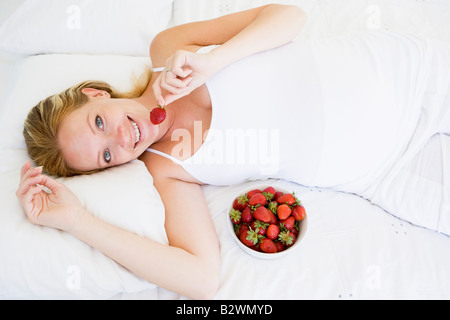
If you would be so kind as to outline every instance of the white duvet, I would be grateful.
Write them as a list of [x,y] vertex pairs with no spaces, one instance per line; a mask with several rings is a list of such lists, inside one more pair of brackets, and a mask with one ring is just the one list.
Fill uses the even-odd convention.
[[449,160],[450,152],[450,42],[430,40],[426,43],[426,72],[422,77],[426,79],[424,89],[418,92],[421,96],[417,97],[415,101],[420,101],[420,115],[415,124],[413,133],[408,138],[407,148],[403,150],[399,159],[390,166],[387,175],[382,177],[367,190],[365,195],[374,202],[395,215],[415,224],[450,235],[450,164]]

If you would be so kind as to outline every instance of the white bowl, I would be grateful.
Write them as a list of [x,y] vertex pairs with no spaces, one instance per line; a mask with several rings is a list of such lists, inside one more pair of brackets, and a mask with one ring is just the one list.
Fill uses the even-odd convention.
[[[293,245],[287,248],[283,251],[274,253],[268,253],[256,251],[242,243],[235,233],[234,230],[234,225],[229,216],[229,212],[233,209],[233,203],[235,198],[239,196],[252,190],[257,189],[263,190],[268,187],[273,187],[276,191],[280,191],[284,193],[292,193],[293,191],[288,190],[272,185],[257,185],[243,190],[233,198],[227,212],[228,220],[228,228],[232,236],[235,240],[240,248],[245,252],[250,255],[257,258],[264,259],[275,259],[283,256],[294,251],[299,245],[306,232],[307,228],[307,213],[305,218],[299,221],[299,232]],[[299,198],[300,202],[302,200]]]

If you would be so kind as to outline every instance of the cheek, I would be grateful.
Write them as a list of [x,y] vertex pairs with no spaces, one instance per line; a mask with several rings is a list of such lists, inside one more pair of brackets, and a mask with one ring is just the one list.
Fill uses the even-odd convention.
[[134,153],[127,150],[119,149],[117,149],[112,151],[112,162],[109,164],[114,166],[117,165],[125,164],[126,163],[134,160],[137,159],[138,155],[134,154]]
[[149,131],[149,140],[150,140],[152,144],[158,135],[159,133],[159,127],[158,125],[154,125],[149,122],[151,121],[149,121],[147,126]]

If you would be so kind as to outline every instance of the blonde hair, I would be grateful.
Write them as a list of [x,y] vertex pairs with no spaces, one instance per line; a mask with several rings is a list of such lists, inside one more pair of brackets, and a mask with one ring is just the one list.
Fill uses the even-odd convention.
[[125,98],[130,99],[140,97],[147,87],[152,75],[152,70],[147,66],[145,72],[138,78],[133,75],[134,88],[129,92],[122,93],[115,90],[107,83],[103,81],[85,81],[74,86],[58,94],[53,95],[41,101],[31,109],[24,123],[23,133],[28,153],[32,160],[39,166],[43,166],[44,171],[50,175],[67,177],[82,174],[90,174],[100,171],[100,169],[89,171],[81,171],[72,169],[67,165],[57,142],[57,138],[58,130],[64,118],[74,110],[84,105],[88,100],[87,96],[81,91],[86,88],[91,88],[108,92],[112,98]]

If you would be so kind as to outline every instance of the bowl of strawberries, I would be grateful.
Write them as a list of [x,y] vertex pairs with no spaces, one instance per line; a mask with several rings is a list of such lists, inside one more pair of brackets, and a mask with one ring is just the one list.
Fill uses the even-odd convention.
[[300,201],[293,192],[276,187],[264,185],[265,186],[255,187],[245,190],[233,199],[228,211],[230,220],[228,225],[231,232],[239,247],[247,253],[255,257],[263,259],[272,259],[280,257],[293,250],[304,236],[307,228],[307,219],[305,209]]

